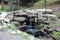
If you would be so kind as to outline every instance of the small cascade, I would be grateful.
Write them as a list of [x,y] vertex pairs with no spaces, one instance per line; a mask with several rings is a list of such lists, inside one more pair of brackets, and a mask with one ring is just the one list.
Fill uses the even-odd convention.
[[32,18],[32,16],[28,16],[27,20],[28,19],[27,25],[28,23],[27,29],[35,29],[33,24],[31,20]]

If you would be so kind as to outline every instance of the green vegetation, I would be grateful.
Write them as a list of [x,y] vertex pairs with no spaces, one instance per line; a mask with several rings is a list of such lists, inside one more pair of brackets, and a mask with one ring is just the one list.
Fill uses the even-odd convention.
[[60,4],[60,0],[56,0],[55,3]]
[[56,11],[52,12],[59,17],[60,17],[60,10]]
[[11,11],[11,5],[6,4],[8,5],[3,5],[3,7],[0,3],[0,13],[2,10],[2,12],[4,11],[8,12],[6,11]]
[[30,8],[40,8],[41,6],[41,8],[45,7],[45,3],[44,0],[39,0],[39,2],[34,3],[32,7]]
[[[39,8],[45,8],[45,4],[48,5],[53,4],[58,4],[56,3],[60,4],[60,0],[46,0],[46,3],[45,2],[45,0],[40,0],[35,3],[31,5],[33,5],[34,6],[28,7],[25,6],[23,7],[20,6],[21,9],[32,8],[36,8],[34,9]],[[12,6],[18,3],[14,1],[16,1],[17,0],[12,1],[14,0],[11,1],[16,3],[14,4],[13,4],[9,1],[11,0],[4,0],[8,2],[7,7],[2,10],[2,8],[0,8],[0,11],[11,11],[12,8],[16,10],[19,8],[15,8],[18,6]],[[9,5],[9,6],[8,7],[8,5]]]
[[53,34],[54,37],[58,40],[60,40],[60,32],[58,32],[54,31]]

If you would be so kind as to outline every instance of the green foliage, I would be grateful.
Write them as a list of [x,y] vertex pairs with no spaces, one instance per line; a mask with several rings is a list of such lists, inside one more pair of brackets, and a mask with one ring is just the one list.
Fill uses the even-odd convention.
[[46,3],[45,2],[45,0],[39,0],[39,1],[33,4],[34,5],[30,7],[32,8],[36,8],[34,9],[39,8],[45,8],[45,3],[47,5],[59,3],[57,4],[60,4],[60,0],[46,0]]
[[55,3],[60,4],[60,0],[56,0],[58,1],[55,1]]
[[48,25],[44,24],[40,24],[38,28],[43,30],[47,28]]
[[54,31],[53,34],[54,37],[58,40],[60,40],[60,32],[58,32]]
[[53,12],[49,12],[45,11],[45,12],[42,13],[44,14],[53,14]]
[[6,6],[8,7],[4,7],[2,11],[2,6],[0,9],[1,12],[4,12],[11,11],[11,10],[10,6]]
[[7,24],[8,28],[9,28],[16,32],[17,32],[17,29],[15,25],[11,23],[9,23]]
[[55,23],[51,23],[52,26],[55,27],[60,27],[60,22],[56,21],[58,22],[54,24]]
[[44,4],[45,6],[44,0],[39,0],[38,2],[34,3],[32,7],[30,8],[41,8],[39,7],[43,8],[45,7]]

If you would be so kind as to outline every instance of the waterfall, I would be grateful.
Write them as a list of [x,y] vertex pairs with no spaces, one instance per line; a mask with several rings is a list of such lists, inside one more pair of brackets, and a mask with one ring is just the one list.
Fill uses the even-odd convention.
[[28,16],[28,23],[27,21],[28,25],[28,29],[34,29],[34,25],[33,27],[31,20],[32,16]]

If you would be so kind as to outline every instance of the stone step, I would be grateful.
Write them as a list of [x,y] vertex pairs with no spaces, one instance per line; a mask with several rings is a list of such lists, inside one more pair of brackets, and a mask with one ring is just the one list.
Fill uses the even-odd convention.
[[25,21],[25,18],[23,17],[15,17],[14,20],[19,21]]
[[19,22],[14,21],[11,23],[15,24],[19,24]]

